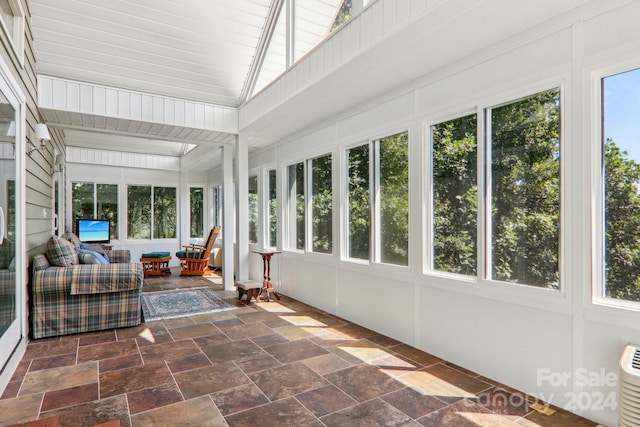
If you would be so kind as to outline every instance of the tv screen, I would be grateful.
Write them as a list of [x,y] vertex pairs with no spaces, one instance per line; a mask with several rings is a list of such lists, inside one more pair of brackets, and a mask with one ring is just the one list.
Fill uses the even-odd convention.
[[82,243],[110,243],[110,236],[109,232],[110,228],[110,220],[96,219],[78,219],[76,228],[78,237]]

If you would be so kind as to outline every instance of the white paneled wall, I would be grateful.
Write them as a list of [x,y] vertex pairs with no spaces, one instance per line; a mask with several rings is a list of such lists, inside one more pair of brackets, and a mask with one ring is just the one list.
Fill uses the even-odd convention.
[[45,76],[38,76],[38,104],[40,108],[51,109],[131,120],[160,123],[170,126],[177,126],[197,128],[232,133],[237,132],[237,112],[235,108],[137,92]]

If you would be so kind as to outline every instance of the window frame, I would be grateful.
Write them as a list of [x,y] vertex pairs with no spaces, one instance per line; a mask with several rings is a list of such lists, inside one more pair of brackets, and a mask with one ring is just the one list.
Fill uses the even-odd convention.
[[635,301],[613,298],[605,296],[605,196],[605,168],[603,123],[604,119],[604,99],[602,95],[603,80],[608,77],[640,69],[640,61],[635,59],[592,71],[591,76],[592,116],[592,145],[592,165],[590,169],[592,176],[591,184],[595,207],[592,213],[591,228],[594,234],[591,255],[591,285],[590,304],[599,309],[611,309],[610,313],[633,312],[640,314],[640,301]]
[[[178,237],[179,223],[180,219],[178,211],[179,207],[178,203],[179,193],[177,186],[165,185],[160,184],[158,185],[142,183],[125,183],[124,199],[126,208],[124,215],[126,219],[126,228],[125,233],[126,237],[126,241],[131,242],[156,241],[177,241]],[[149,201],[150,207],[150,238],[144,238],[138,239],[129,237],[129,187],[133,186],[138,187],[150,187],[150,197]],[[175,225],[176,229],[176,237],[161,238],[157,238],[154,236],[155,224],[155,188],[171,188],[175,189],[176,193],[175,201],[176,205],[176,221]]]
[[[483,125],[484,118],[482,109],[477,107],[472,109],[460,110],[453,113],[437,117],[423,123],[423,134],[425,138],[425,175],[423,196],[425,211],[423,220],[425,232],[423,242],[424,251],[423,264],[423,274],[443,277],[465,282],[478,283],[484,271],[481,267],[481,243],[484,239],[482,235],[483,225],[483,216],[481,212],[483,184],[483,147],[484,142],[482,136],[484,134]],[[466,117],[476,115],[476,186],[477,190],[476,217],[476,275],[467,275],[435,269],[434,232],[434,178],[433,173],[434,169],[433,162],[433,127],[446,122]]]
[[[263,219],[263,234],[264,238],[263,247],[273,249],[278,247],[279,222],[278,217],[278,197],[279,189],[278,185],[279,181],[278,176],[278,171],[276,166],[266,166],[263,170],[263,186],[262,186],[264,197],[263,196],[262,211],[264,212]],[[271,223],[272,219],[270,206],[271,200],[271,172],[273,172],[275,180],[275,188],[276,196],[274,200],[276,205],[275,212],[275,236],[272,236],[271,229]],[[276,245],[271,244],[272,237],[275,237]]]
[[25,35],[26,27],[26,18],[21,0],[6,0],[13,13],[13,34],[10,34],[9,27],[0,13],[0,26],[8,41],[11,47],[11,51],[19,63],[20,67],[24,68]]
[[[204,238],[204,236],[206,225],[206,210],[205,189],[204,185],[189,185],[189,230],[190,238]],[[192,191],[194,189],[200,189],[202,193],[201,208],[201,216],[200,220],[202,224],[202,234],[198,236],[191,235],[191,230],[193,218],[193,214],[192,207],[193,209],[192,196],[193,196]]]
[[[78,232],[75,230],[76,224],[76,220],[73,202],[73,198],[74,184],[78,183],[89,184],[93,185],[92,218],[98,218],[98,186],[101,185],[116,186],[116,201],[117,211],[116,216],[117,222],[111,225],[115,232],[115,237],[111,237],[111,241],[120,241],[120,229],[121,215],[120,196],[121,192],[119,184],[114,182],[100,182],[96,181],[79,179],[70,182],[69,188],[70,194],[70,217],[72,221],[70,225],[71,229],[67,231]],[[57,221],[62,221],[59,217]]]
[[[343,212],[342,219],[344,223],[341,228],[344,242],[341,247],[341,260],[353,264],[385,266],[383,268],[399,268],[407,270],[411,267],[411,254],[407,253],[407,265],[382,262],[382,244],[383,240],[381,232],[381,199],[380,184],[381,180],[380,151],[380,141],[405,133],[407,134],[407,168],[409,169],[407,185],[408,189],[407,198],[409,209],[407,220],[407,227],[410,227],[412,219],[411,210],[411,191],[410,152],[412,133],[411,127],[405,126],[398,128],[392,128],[385,132],[378,132],[376,136],[350,144],[344,145],[340,151],[341,157],[342,173],[344,177],[343,184],[341,189],[342,195],[340,199],[343,204]],[[369,150],[369,204],[370,216],[369,239],[369,259],[350,257],[350,241],[349,188],[349,151],[368,144]],[[412,250],[408,237],[408,252]]]
[[[423,284],[428,287],[432,287],[449,291],[453,289],[466,294],[522,305],[524,294],[528,305],[555,312],[565,312],[572,293],[566,286],[566,275],[570,274],[571,266],[567,265],[565,254],[568,229],[566,225],[566,170],[568,161],[565,157],[567,125],[565,112],[567,107],[566,99],[570,98],[571,92],[565,81],[570,77],[563,74],[537,83],[510,89],[485,97],[472,107],[452,110],[444,113],[422,118],[424,157],[425,166],[430,164],[430,126],[448,120],[475,113],[477,114],[478,198],[478,265],[477,278],[429,270],[427,254],[423,254]],[[559,133],[561,150],[560,173],[559,268],[559,289],[551,289],[528,285],[487,279],[487,262],[492,262],[485,249],[488,244],[487,223],[491,220],[486,209],[490,208],[486,202],[486,186],[491,184],[487,179],[486,149],[486,110],[555,89],[559,90],[560,109],[559,114],[561,124]],[[431,182],[423,179],[425,203],[425,211],[422,218],[424,229],[422,239],[425,251],[428,247],[429,230],[427,217],[430,213],[426,204],[431,191]]]

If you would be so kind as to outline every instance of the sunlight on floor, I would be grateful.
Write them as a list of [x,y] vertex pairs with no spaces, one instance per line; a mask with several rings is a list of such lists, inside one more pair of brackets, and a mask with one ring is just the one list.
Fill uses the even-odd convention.
[[156,340],[154,336],[152,331],[148,328],[146,328],[146,329],[141,332],[140,331],[139,337],[140,337],[146,340],[151,343],[155,343]]
[[516,425],[501,415],[497,414],[486,413],[468,412],[457,412],[455,413],[466,421],[465,426],[468,423],[472,423],[472,425],[483,426],[511,426]]
[[260,304],[259,308],[260,308],[265,311],[273,313],[295,313],[295,311],[285,306],[280,303],[273,301],[272,301],[268,304]]
[[423,371],[414,371],[398,376],[386,369],[382,369],[382,371],[395,378],[409,387],[425,395],[432,395],[438,397],[475,398],[476,396],[438,377]]
[[326,327],[329,326],[309,316],[279,316],[284,320],[296,326],[305,327]]

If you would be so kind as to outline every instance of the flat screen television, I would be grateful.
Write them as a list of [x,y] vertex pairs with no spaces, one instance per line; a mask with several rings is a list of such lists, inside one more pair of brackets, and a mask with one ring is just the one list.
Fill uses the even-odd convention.
[[77,219],[76,225],[77,235],[81,242],[86,243],[110,243],[110,220],[106,219]]

